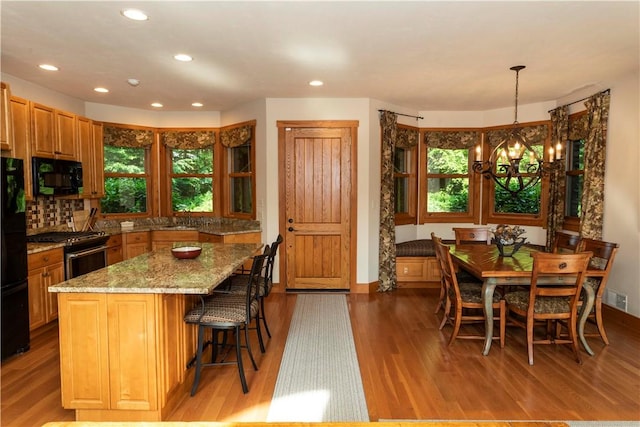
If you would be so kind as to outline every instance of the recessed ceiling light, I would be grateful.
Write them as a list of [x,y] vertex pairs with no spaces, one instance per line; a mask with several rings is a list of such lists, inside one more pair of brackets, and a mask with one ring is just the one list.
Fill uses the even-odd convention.
[[153,107],[160,108],[164,105],[158,102],[155,102],[150,105]]
[[313,80],[309,82],[310,87],[311,86],[322,86],[324,83],[322,81],[318,80]]
[[107,93],[110,91],[106,88],[102,87],[98,87],[94,88],[94,91],[102,93]]
[[137,79],[133,78],[129,78],[127,81],[128,84],[135,87],[139,85],[140,83],[141,82]]
[[202,107],[203,105],[203,104],[199,102],[195,102],[191,104],[194,107]]
[[143,11],[136,9],[123,9],[125,10],[121,10],[121,14],[126,17],[133,20],[140,21],[144,21],[148,20],[148,16]]
[[59,69],[59,68],[53,65],[47,64],[41,64],[38,66],[42,69],[49,71],[58,71]]
[[184,62],[189,62],[193,60],[193,59],[190,55],[184,54],[176,54],[175,56],[174,54],[174,59]]

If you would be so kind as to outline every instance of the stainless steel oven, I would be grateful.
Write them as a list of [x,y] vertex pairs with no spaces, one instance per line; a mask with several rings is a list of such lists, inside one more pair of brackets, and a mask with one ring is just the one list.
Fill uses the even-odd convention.
[[65,247],[65,281],[105,267],[107,266],[107,246],[103,244],[98,246],[91,246],[78,248],[73,246]]
[[29,236],[27,241],[40,243],[47,242],[65,243],[64,248],[65,270],[65,281],[80,276],[107,266],[107,249],[106,242],[109,237],[102,232],[48,232]]

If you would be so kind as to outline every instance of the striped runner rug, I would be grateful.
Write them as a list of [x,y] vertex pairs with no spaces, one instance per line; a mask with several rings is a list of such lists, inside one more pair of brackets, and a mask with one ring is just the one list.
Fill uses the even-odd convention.
[[369,417],[353,337],[345,294],[298,294],[271,405],[267,418],[267,422],[343,422],[352,421],[369,422]]

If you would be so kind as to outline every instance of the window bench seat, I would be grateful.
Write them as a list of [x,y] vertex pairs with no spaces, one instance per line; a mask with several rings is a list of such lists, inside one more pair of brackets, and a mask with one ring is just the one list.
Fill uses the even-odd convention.
[[440,288],[440,270],[435,255],[435,249],[433,243],[430,239],[419,239],[396,244],[396,270],[398,285],[401,288]]

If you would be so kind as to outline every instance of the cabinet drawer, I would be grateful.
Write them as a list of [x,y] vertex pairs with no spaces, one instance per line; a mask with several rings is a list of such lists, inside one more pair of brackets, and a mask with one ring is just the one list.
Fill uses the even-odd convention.
[[107,242],[107,247],[111,247],[120,246],[122,245],[122,236],[121,234],[117,234],[109,237],[109,239]]
[[149,233],[147,232],[133,232],[135,233],[130,233],[126,234],[125,239],[127,244],[138,243],[147,243],[149,240]]
[[44,267],[52,264],[59,263],[63,261],[63,249],[54,249],[50,250],[28,255],[28,269],[30,270]]

